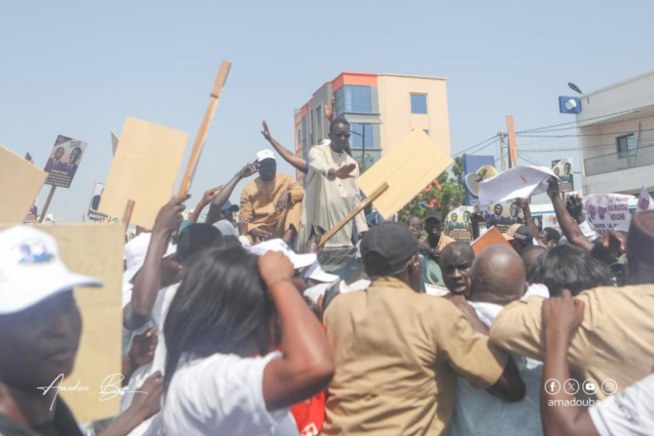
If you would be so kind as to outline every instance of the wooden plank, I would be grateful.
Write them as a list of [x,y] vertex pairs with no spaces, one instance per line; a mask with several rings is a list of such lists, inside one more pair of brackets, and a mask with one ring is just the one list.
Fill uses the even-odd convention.
[[509,168],[514,168],[512,167],[518,166],[518,157],[516,139],[515,130],[514,119],[512,115],[507,115],[506,117],[508,138],[509,142],[509,157],[510,159],[509,164]]
[[38,168],[33,164],[6,148],[0,145],[0,205],[0,222],[12,224],[22,223],[33,204],[49,174]]
[[318,245],[319,249],[323,247],[329,239],[330,239],[348,223],[352,220],[369,205],[379,198],[381,195],[389,189],[389,185],[385,182],[384,182],[355,209],[343,218],[337,225],[322,236]]
[[40,217],[38,221],[39,223],[43,223],[44,220],[50,205],[57,186],[51,185],[51,188],[48,195],[45,203],[41,212]]
[[210,126],[216,109],[219,98],[228,76],[232,64],[223,60],[210,95],[210,99],[197,135],[195,141],[178,193],[178,197],[186,194],[190,189],[206,138]]
[[436,178],[453,162],[446,147],[434,143],[432,138],[419,129],[415,129],[379,161],[358,178],[357,183],[360,189],[369,197],[385,181],[389,187],[383,195],[374,202],[375,207],[385,219],[389,218],[412,200],[419,193]]
[[471,243],[471,245],[474,251],[476,256],[480,254],[484,249],[491,245],[498,244],[504,245],[512,247],[497,228],[493,226],[483,235],[476,240]]
[[112,164],[98,212],[109,216],[120,217],[124,215],[126,203],[133,199],[135,203],[131,222],[144,228],[151,229],[159,209],[170,200],[181,164],[189,135],[181,131],[133,118],[127,118],[121,133],[120,143]]

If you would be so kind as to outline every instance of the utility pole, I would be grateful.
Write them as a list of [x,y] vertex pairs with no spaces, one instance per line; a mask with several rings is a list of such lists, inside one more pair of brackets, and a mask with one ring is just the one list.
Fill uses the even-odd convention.
[[502,173],[506,169],[505,164],[504,143],[504,139],[506,135],[503,131],[499,131],[498,134],[500,141],[500,157],[501,169]]
[[508,138],[509,148],[509,169],[518,165],[518,156],[517,149],[515,132],[514,121],[513,115],[507,115],[506,117]]

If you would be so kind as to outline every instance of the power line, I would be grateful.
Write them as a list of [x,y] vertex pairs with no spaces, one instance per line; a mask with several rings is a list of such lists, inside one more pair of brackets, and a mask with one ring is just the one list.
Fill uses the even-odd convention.
[[[453,157],[455,157],[463,154],[470,150],[483,145],[487,143],[489,141],[494,141],[489,144],[488,144],[484,147],[482,149],[491,144],[498,139],[497,135],[494,135],[477,144],[467,148],[460,152],[453,155]],[[475,152],[479,151],[480,150],[476,150]]]
[[[516,134],[516,136],[524,137],[541,138],[557,138],[580,137],[602,136],[615,135],[628,135],[636,133],[635,131],[625,131],[621,132],[615,132],[599,133],[577,134],[553,135],[543,135],[533,134],[535,135],[527,134]],[[654,131],[654,127],[650,129],[641,129],[637,132],[643,132]]]
[[[578,126],[571,126],[573,127],[556,128],[552,129],[542,128],[538,129],[534,129],[534,132],[539,133],[543,133],[559,131],[574,130],[578,129]],[[620,123],[650,118],[654,117],[654,115],[645,115],[647,116],[642,116],[630,118],[623,119],[619,121]],[[517,132],[517,134],[528,133],[532,130]],[[576,121],[572,123],[576,123]],[[610,115],[605,115],[608,116]]]

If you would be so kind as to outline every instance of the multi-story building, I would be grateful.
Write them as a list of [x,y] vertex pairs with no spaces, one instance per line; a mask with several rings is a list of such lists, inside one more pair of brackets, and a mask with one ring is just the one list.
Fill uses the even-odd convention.
[[608,193],[638,194],[644,184],[651,188],[654,178],[654,70],[643,75],[611,85],[584,96],[583,109],[577,116],[580,150],[584,173],[583,194]]
[[[307,159],[309,148],[328,138],[329,123],[324,114],[324,109],[334,98],[334,117],[342,116],[346,118],[351,126],[350,146],[354,157],[359,163],[362,170],[367,169],[385,153],[390,150],[414,129],[422,129],[438,143],[450,149],[450,140],[446,82],[445,78],[388,74],[368,74],[344,72],[318,89],[307,103],[295,111],[295,153]],[[303,180],[303,174],[297,173],[298,180]]]

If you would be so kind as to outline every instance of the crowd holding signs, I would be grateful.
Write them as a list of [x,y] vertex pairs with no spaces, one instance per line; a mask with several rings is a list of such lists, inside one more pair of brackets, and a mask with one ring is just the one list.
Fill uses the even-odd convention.
[[[41,214],[45,214],[56,187],[69,188],[86,150],[86,143],[59,135],[43,170],[0,146],[0,351],[0,435],[151,434],[310,435],[365,434],[537,435],[648,434],[654,429],[654,390],[651,298],[654,293],[654,203],[644,187],[632,212],[634,197],[609,193],[581,197],[573,193],[570,159],[552,167],[516,166],[500,173],[489,166],[470,175],[468,185],[478,204],[452,208],[446,215],[432,209],[403,223],[393,222],[397,212],[452,164],[448,144],[437,144],[418,128],[362,175],[350,152],[350,122],[325,109],[330,136],[310,149],[307,161],[293,154],[274,139],[266,123],[262,135],[273,149],[252,150],[253,160],[207,189],[189,216],[183,217],[191,183],[229,66],[222,66],[187,166],[181,164],[189,135],[181,131],[127,117],[119,140],[114,134],[114,159],[105,183],[96,182],[87,215],[96,225],[22,225],[43,183],[53,187]],[[278,155],[306,174],[304,185],[277,170]],[[533,215],[530,197],[542,193],[549,197],[553,213]],[[229,201],[238,183],[252,177],[234,205]],[[126,242],[126,224],[135,223],[138,235]],[[184,169],[181,187],[171,200],[179,172]],[[109,216],[122,218],[122,224],[110,223]],[[208,207],[205,222],[200,222],[201,211]]]

